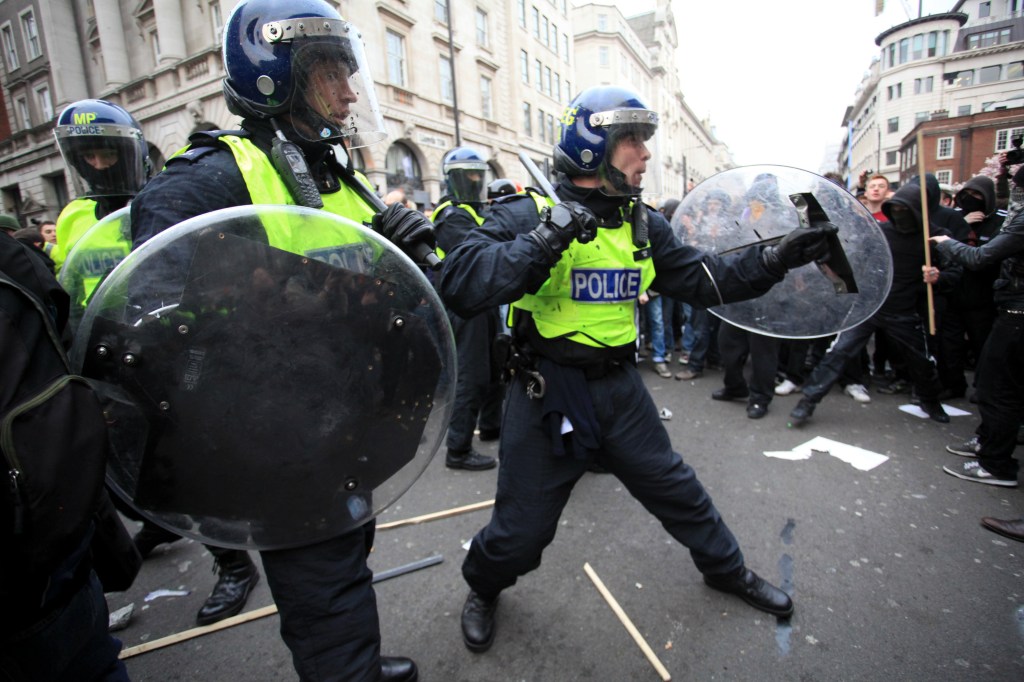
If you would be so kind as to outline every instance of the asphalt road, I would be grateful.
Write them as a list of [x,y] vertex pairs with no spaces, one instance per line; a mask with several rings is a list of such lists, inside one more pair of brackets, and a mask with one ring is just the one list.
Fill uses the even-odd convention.
[[[1024,545],[987,532],[978,525],[980,516],[1024,516],[1023,492],[960,481],[940,471],[943,464],[963,459],[944,452],[944,445],[970,437],[978,420],[976,407],[963,400],[950,403],[973,413],[942,425],[898,411],[909,397],[872,394],[873,402],[861,406],[835,389],[802,430],[787,429],[786,416],[799,395],[776,398],[764,420],[747,420],[743,403],[712,402],[710,392],[721,385],[721,372],[709,372],[693,383],[661,379],[647,369],[644,374],[656,403],[674,414],[665,424],[677,449],[695,469],[742,546],[748,565],[792,594],[797,609],[790,621],[780,621],[704,586],[686,551],[609,475],[588,474],[579,482],[541,567],[502,595],[494,647],[486,654],[471,654],[462,644],[458,617],[467,591],[460,572],[465,544],[490,516],[486,509],[415,526],[379,531],[371,565],[378,572],[438,554],[444,563],[377,584],[384,652],[416,659],[422,681],[655,681],[660,678],[583,570],[588,561],[675,680],[1024,680]],[[272,615],[126,659],[133,680],[244,680],[254,682],[296,679],[288,652],[278,636],[278,617]],[[128,648],[187,630],[215,581],[212,559],[199,543],[183,541],[156,550],[129,592],[107,595],[111,610],[134,603],[133,621],[119,634]],[[438,456],[411,490],[379,519],[383,523],[492,499],[497,472],[450,472]],[[885,455],[889,460],[866,472],[821,452],[799,461],[766,457],[764,451],[787,451],[817,435]],[[247,611],[273,603],[263,580],[250,598]],[[188,595],[144,599],[157,590],[187,590]],[[481,451],[496,455],[497,447],[483,443]]]

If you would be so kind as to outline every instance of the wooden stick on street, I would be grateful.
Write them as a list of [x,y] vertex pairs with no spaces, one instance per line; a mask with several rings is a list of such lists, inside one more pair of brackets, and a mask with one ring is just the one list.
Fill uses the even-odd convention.
[[[922,227],[924,246],[925,267],[930,270],[931,266],[931,253],[929,219],[927,200],[927,185],[925,175],[925,154],[922,132],[919,128],[916,139],[918,166],[918,174],[920,185]],[[936,331],[933,284],[926,282],[929,331],[930,335],[934,336]]]
[[412,525],[449,517],[468,512],[482,509],[490,507],[494,505],[495,499],[472,504],[419,516],[401,520],[376,525],[377,530],[381,530],[399,527],[407,525]]
[[176,644],[180,642],[272,615],[277,613],[277,608],[275,604],[271,605],[233,616],[210,625],[193,628],[162,638],[124,649],[120,652],[119,659],[126,659],[144,653]]
[[585,563],[583,568],[601,594],[642,651],[648,660],[658,673],[663,681],[667,682],[671,681],[671,676],[629,618],[592,568],[589,563]]

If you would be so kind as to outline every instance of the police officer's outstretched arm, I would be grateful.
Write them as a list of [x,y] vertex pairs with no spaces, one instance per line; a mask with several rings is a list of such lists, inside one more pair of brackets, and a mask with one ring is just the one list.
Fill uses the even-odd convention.
[[762,262],[769,271],[782,278],[788,270],[828,257],[829,253],[827,238],[839,231],[831,223],[820,221],[796,228],[784,237],[778,244],[765,247],[762,252]]
[[373,217],[373,228],[393,243],[417,263],[423,262],[425,253],[431,253],[436,246],[436,239],[433,225],[422,213],[405,207],[398,203],[394,203]]

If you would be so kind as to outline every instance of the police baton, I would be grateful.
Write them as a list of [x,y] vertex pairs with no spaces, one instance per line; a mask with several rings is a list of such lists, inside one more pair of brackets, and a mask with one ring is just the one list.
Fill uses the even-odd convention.
[[552,185],[532,159],[524,152],[520,152],[518,157],[527,170],[531,177],[548,198],[552,200],[555,204],[561,203]]
[[[350,181],[350,185],[366,202],[370,204],[379,212],[386,210],[388,206],[367,185],[362,182],[348,169],[343,167],[342,172]],[[413,260],[426,266],[431,270],[436,270],[440,268],[442,262],[428,244],[420,242],[413,247]]]

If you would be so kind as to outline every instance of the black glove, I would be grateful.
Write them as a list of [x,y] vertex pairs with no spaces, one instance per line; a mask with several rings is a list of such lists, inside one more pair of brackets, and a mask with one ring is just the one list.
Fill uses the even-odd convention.
[[544,248],[551,262],[555,261],[558,257],[575,239],[581,243],[588,243],[597,236],[597,220],[589,209],[577,202],[563,202],[554,206],[544,208],[541,212],[541,223],[528,235]]
[[838,232],[837,227],[827,222],[816,222],[807,227],[799,227],[787,234],[778,244],[766,247],[762,252],[762,263],[771,273],[781,277],[789,270],[817,260],[825,259],[829,255],[828,238]]
[[433,225],[422,213],[405,207],[399,203],[395,203],[373,217],[372,222],[373,229],[388,239],[411,258],[415,262],[432,266],[436,256],[432,253],[437,244]]

